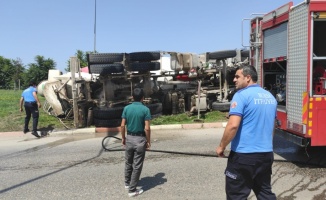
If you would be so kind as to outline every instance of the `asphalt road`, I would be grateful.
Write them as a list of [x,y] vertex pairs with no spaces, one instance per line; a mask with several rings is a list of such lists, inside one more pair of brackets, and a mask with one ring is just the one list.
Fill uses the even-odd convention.
[[[99,137],[94,134],[52,136],[38,139],[30,135],[0,138],[0,157],[1,161],[0,172],[0,199],[94,199],[129,199],[123,183],[124,153],[119,140],[113,138],[107,143],[112,151],[104,151],[101,145],[103,137]],[[221,138],[224,128],[207,129],[152,130],[152,151],[147,152],[139,186],[143,188],[145,192],[138,199],[164,200],[168,199],[177,200],[200,200],[225,199],[224,186],[224,171],[227,159],[215,157],[215,149]],[[279,200],[307,200],[312,199],[317,200],[326,199],[326,148],[302,149],[275,136],[274,143],[276,160],[273,166],[272,186]],[[256,199],[252,193],[249,199]]]

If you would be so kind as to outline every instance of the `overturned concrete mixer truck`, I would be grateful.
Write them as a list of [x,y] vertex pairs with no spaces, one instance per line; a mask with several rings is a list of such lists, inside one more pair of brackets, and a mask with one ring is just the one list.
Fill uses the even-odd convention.
[[66,119],[73,119],[76,128],[89,126],[93,125],[97,127],[115,127],[120,125],[123,108],[132,102],[132,89],[136,87],[143,88],[145,95],[143,103],[149,107],[153,118],[163,115],[183,113],[196,113],[214,110],[225,111],[229,109],[230,101],[235,90],[233,79],[236,67],[239,65],[248,63],[249,50],[226,50],[199,54],[157,51],[153,52],[109,53],[93,53],[87,55],[88,67],[85,73],[79,66],[79,60],[75,57],[70,58],[70,72],[62,75],[56,70],[49,71],[49,77],[38,85],[38,92],[45,97],[46,101],[43,108],[46,112],[57,117],[62,122]]

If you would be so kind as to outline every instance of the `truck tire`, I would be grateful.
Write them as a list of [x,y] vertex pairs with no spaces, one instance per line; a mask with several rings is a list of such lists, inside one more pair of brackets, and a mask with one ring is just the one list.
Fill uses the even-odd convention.
[[215,111],[223,111],[221,112],[229,111],[230,107],[230,102],[213,102],[212,105],[212,110]]
[[140,62],[147,61],[152,61],[159,60],[160,58],[160,52],[134,52],[129,54],[129,60],[132,61],[142,61]]
[[131,63],[130,66],[130,71],[143,71],[141,72],[151,71],[160,70],[160,63],[158,62],[144,62],[140,63]]
[[124,72],[124,66],[121,64],[93,64],[89,66],[90,72],[91,73],[95,74],[106,75],[114,73],[120,73]]
[[146,104],[146,105],[150,110],[151,115],[160,114],[162,113],[162,103],[156,103],[152,104]]
[[207,55],[209,55],[209,59],[215,59],[219,60],[229,58],[235,57],[236,55],[236,50],[224,50],[222,51],[211,52]]
[[169,91],[168,93],[165,93],[163,99],[163,113],[166,114],[171,114],[172,112],[172,95]]
[[97,64],[106,64],[118,62],[122,62],[123,60],[124,54],[122,53],[94,53],[92,54],[87,54],[87,57],[88,65]]
[[119,107],[107,108],[103,108],[95,107],[93,110],[93,117],[97,119],[103,119],[107,120],[114,119],[121,119],[122,114],[123,110],[124,107]]
[[154,119],[159,117],[163,114],[159,113],[157,114],[155,114],[151,115],[152,119]]
[[111,120],[105,119],[98,119],[94,118],[94,126],[97,127],[120,127],[121,125],[121,120],[123,119],[109,119]]
[[242,58],[249,57],[249,50],[242,50],[241,52],[241,56]]

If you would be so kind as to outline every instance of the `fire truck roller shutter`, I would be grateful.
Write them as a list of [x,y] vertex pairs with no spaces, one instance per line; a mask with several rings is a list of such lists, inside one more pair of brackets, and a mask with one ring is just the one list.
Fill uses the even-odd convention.
[[93,64],[89,66],[89,69],[90,73],[104,75],[106,75],[114,73],[120,73],[124,72],[124,68],[123,64],[120,64],[116,63],[114,64]]
[[93,54],[87,54],[87,59],[88,65],[97,64],[107,64],[111,63],[122,62],[123,60],[124,54],[122,53],[95,53]]
[[143,71],[141,72],[151,71],[160,70],[160,63],[158,62],[142,62],[140,63],[131,63],[129,67],[129,70],[132,71]]
[[129,54],[129,60],[132,61],[138,61],[142,62],[151,61],[159,60],[160,58],[160,52],[134,52]]
[[209,59],[215,59],[219,60],[229,58],[235,57],[236,55],[236,50],[224,50],[222,51],[211,52],[207,55],[209,55]]
[[115,127],[120,127],[121,123],[121,119],[98,119],[94,118],[94,123],[95,127],[110,127],[108,128]]
[[115,107],[111,108],[107,107],[103,108],[97,107],[93,109],[93,117],[97,119],[103,119],[107,120],[114,119],[120,119],[122,115],[123,109],[125,107]]

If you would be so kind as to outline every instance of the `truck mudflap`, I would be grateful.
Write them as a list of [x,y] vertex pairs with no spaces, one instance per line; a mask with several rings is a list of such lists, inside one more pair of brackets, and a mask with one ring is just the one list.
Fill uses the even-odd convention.
[[289,141],[302,147],[306,147],[310,144],[310,140],[309,138],[301,137],[289,132],[281,130],[282,129],[276,129],[275,131],[276,135],[285,139],[288,141]]

